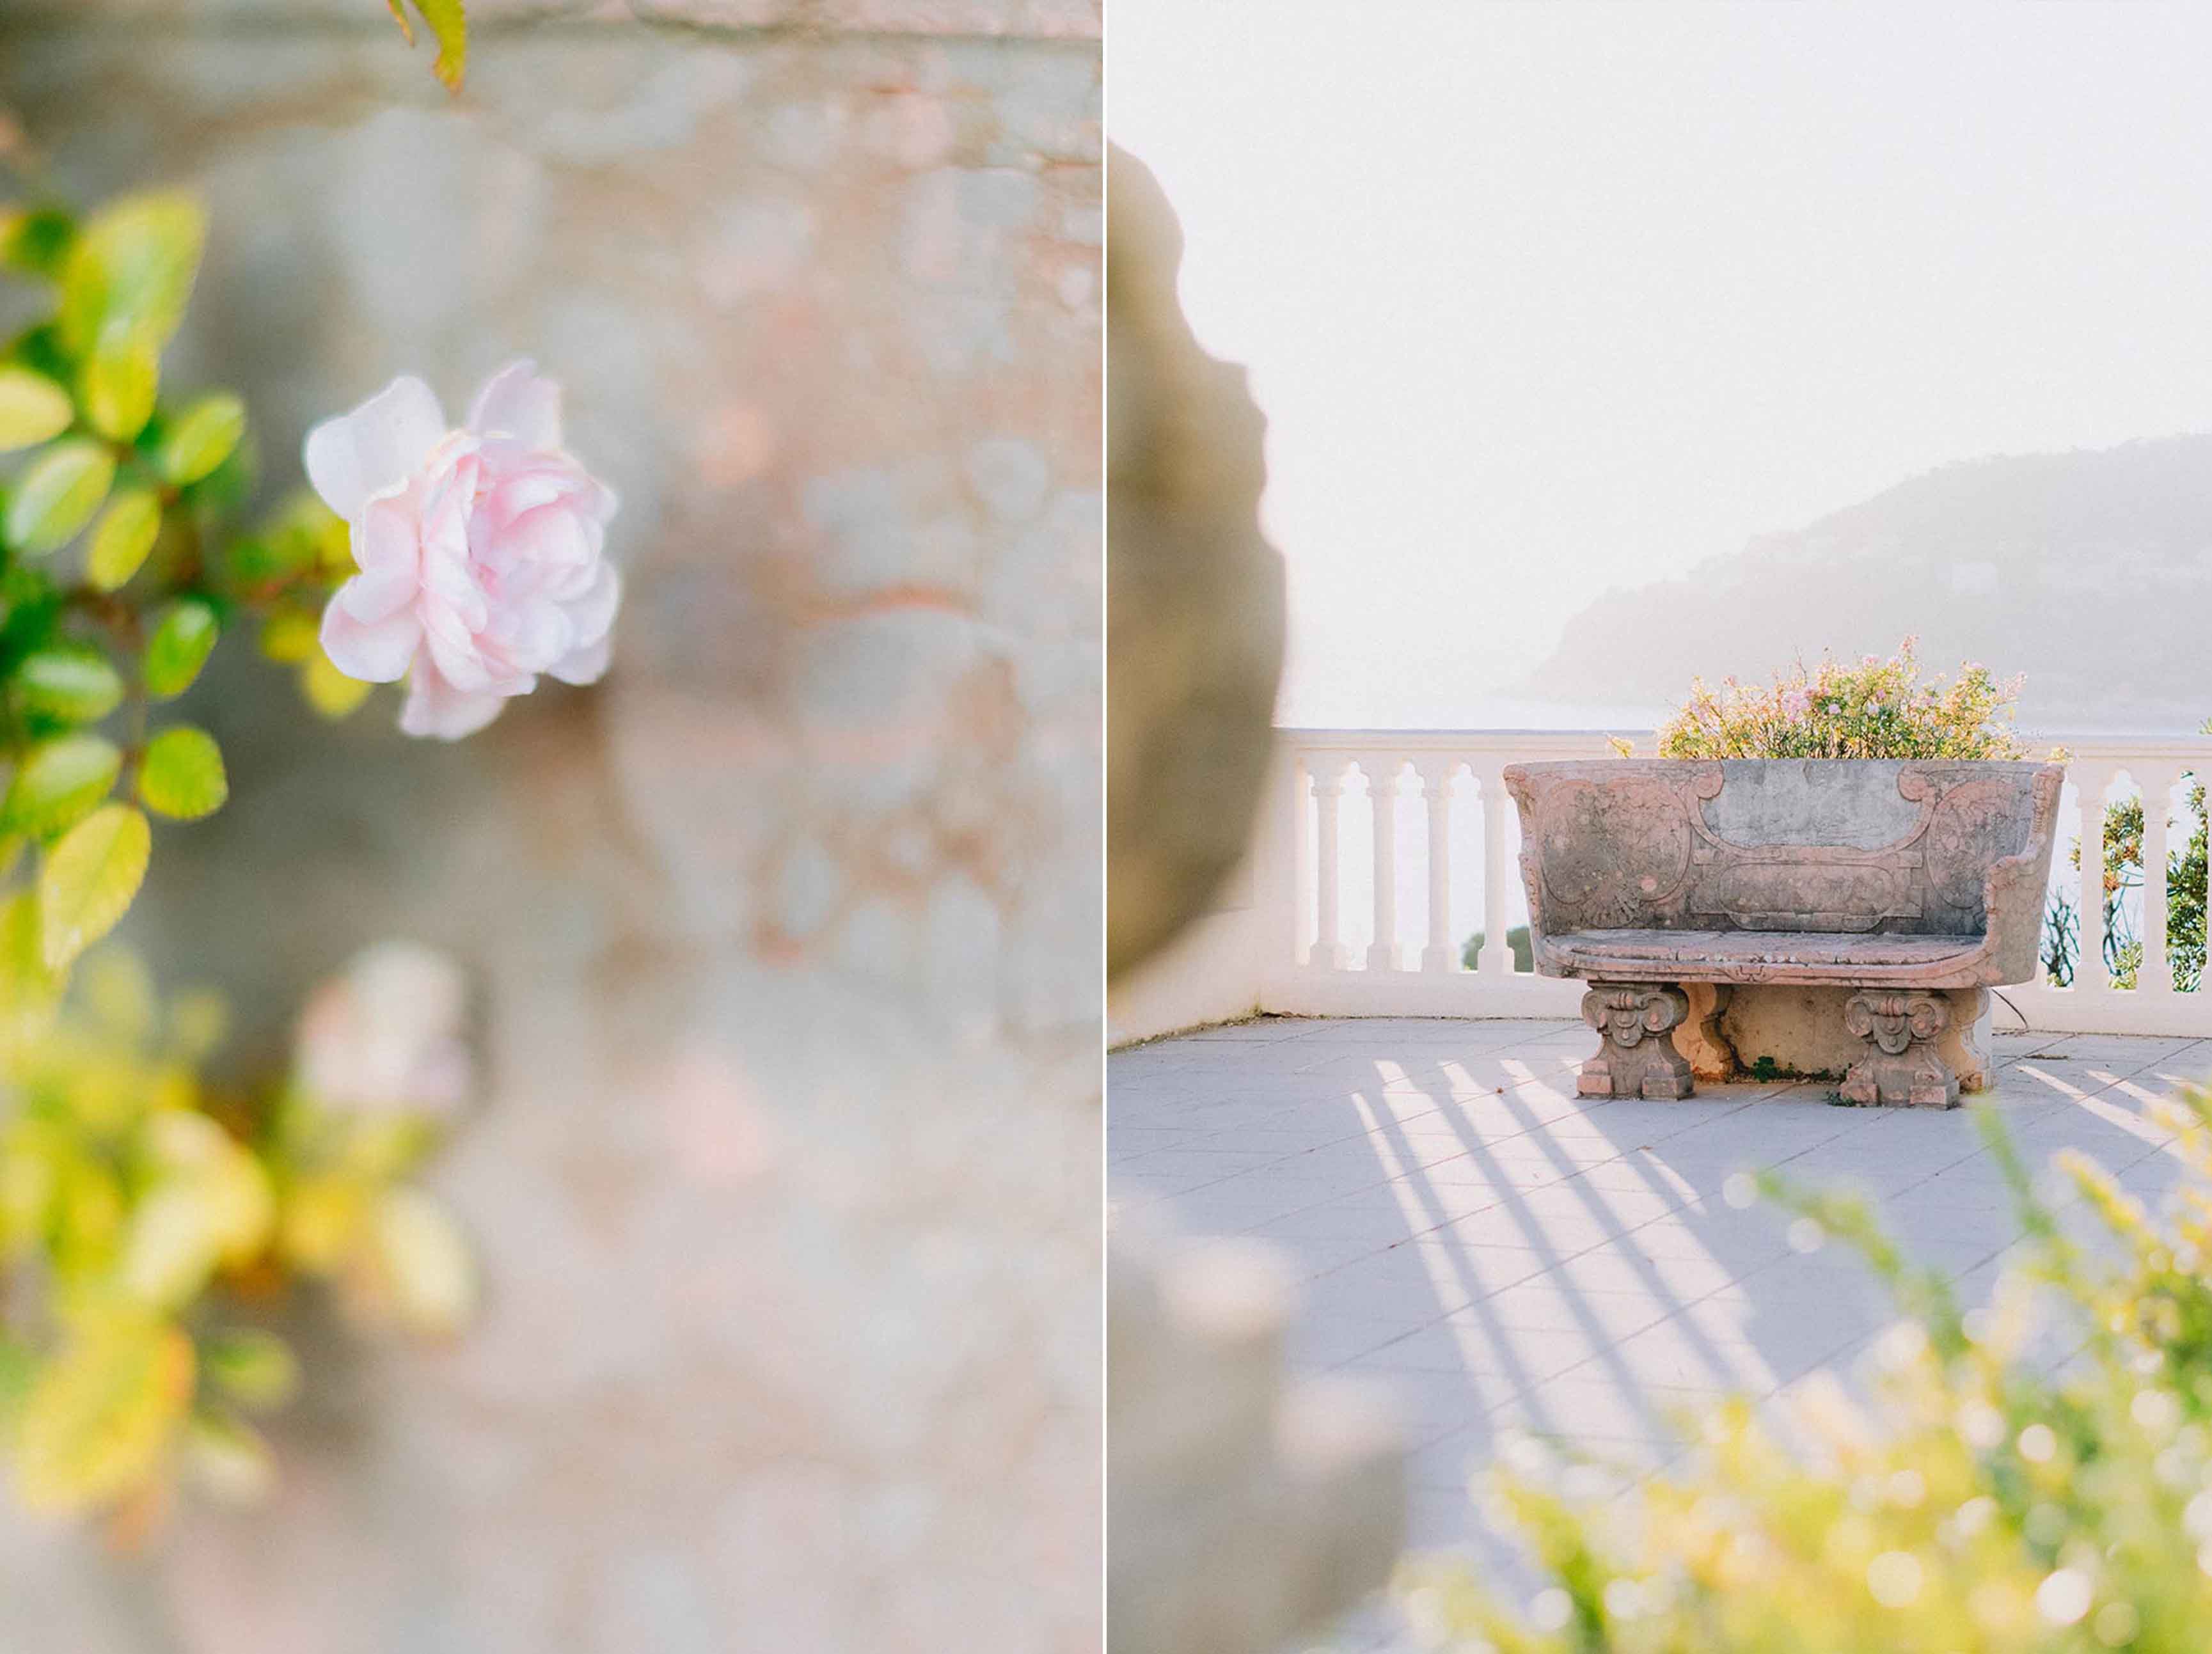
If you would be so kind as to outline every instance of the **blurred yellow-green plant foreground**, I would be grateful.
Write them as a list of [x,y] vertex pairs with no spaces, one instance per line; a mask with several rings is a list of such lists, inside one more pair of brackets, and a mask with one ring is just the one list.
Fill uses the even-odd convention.
[[0,1409],[16,1493],[26,1506],[62,1511],[112,1506],[128,1527],[157,1515],[179,1474],[217,1498],[252,1497],[267,1486],[274,1465],[246,1415],[283,1404],[296,1385],[296,1364],[283,1341],[255,1322],[302,1277],[335,1282],[359,1310],[428,1333],[451,1331],[466,1317],[473,1291],[470,1262],[447,1218],[405,1178],[436,1141],[436,1122],[413,1110],[342,1108],[312,1092],[301,1073],[265,1090],[228,1092],[203,1085],[196,1066],[221,1032],[222,1007],[205,995],[160,1003],[135,956],[111,947],[88,958],[70,1004],[39,1034],[13,1037],[0,1053],[0,1262],[6,1268],[7,1313],[0,1340]]
[[1904,1317],[1880,1341],[1873,1400],[1863,1407],[1832,1378],[1814,1383],[1793,1409],[1790,1443],[1741,1405],[1704,1420],[1685,1468],[1623,1494],[1596,1466],[1559,1464],[1531,1444],[1516,1443],[1487,1491],[1495,1520],[1524,1538],[1553,1582],[1528,1604],[1505,1604],[1455,1566],[1414,1564],[1403,1579],[1410,1612],[1437,1646],[1514,1653],[1723,1654],[2043,1654],[2113,1649],[2202,1654],[2212,1635],[2212,1095],[2191,1090],[2158,1113],[2186,1171],[2169,1216],[2156,1219],[2087,1157],[2062,1153],[2053,1170],[2082,1204],[2063,1224],[1987,1112],[1982,1124],[2014,1191],[2026,1235],[1989,1307],[1962,1313],[1942,1275],[1903,1260],[1856,1197],[1765,1187],[1803,1223],[1856,1245],[1892,1289]]
[[453,1328],[471,1296],[468,1262],[447,1219],[404,1179],[434,1142],[434,1124],[398,1096],[345,1108],[294,1075],[233,1093],[207,1089],[197,1070],[222,1031],[220,1006],[190,995],[163,1006],[134,957],[100,943],[127,911],[149,871],[156,819],[189,823],[221,807],[229,787],[217,742],[169,712],[228,630],[254,625],[264,655],[297,670],[307,702],[330,717],[350,712],[368,690],[331,668],[316,638],[320,605],[353,566],[344,525],[309,497],[248,532],[234,520],[254,463],[243,403],[219,389],[171,398],[160,386],[161,353],[185,314],[205,234],[200,209],[188,196],[127,198],[83,221],[45,201],[0,209],[0,270],[40,299],[39,317],[0,348],[0,1459],[21,1503],[39,1511],[112,1512],[126,1535],[157,1517],[180,1474],[219,1497],[248,1497],[269,1485],[272,1456],[246,1416],[283,1403],[297,1383],[292,1353],[256,1321],[301,1276],[340,1282],[353,1304],[430,1331]]

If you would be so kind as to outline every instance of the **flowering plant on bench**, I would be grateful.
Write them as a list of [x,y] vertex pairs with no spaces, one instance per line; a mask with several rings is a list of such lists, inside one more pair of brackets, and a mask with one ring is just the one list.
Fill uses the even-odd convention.
[[2022,685],[2020,677],[2001,681],[1978,663],[1966,663],[1954,680],[1923,677],[1914,638],[1907,636],[1893,657],[1866,656],[1855,666],[1826,657],[1810,671],[1801,660],[1767,686],[1745,685],[1729,677],[1717,691],[1695,678],[1686,702],[1662,724],[1657,733],[1657,756],[1671,758],[1778,758],[2018,759],[2026,754],[2009,722]]

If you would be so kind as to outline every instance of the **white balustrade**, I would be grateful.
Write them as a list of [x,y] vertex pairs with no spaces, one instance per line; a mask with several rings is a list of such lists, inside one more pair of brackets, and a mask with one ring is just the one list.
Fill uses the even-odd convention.
[[1507,821],[1515,806],[1504,787],[1502,763],[1485,770],[1481,784],[1485,846],[1484,901],[1485,909],[1485,941],[1478,959],[1479,970],[1493,980],[1515,975],[1515,962],[1510,945],[1510,901],[1512,880],[1508,870]]
[[1338,804],[1343,791],[1343,777],[1352,760],[1325,755],[1311,763],[1313,796],[1316,804],[1316,875],[1317,880],[1316,931],[1310,958],[1313,964],[1327,970],[1343,970],[1349,962],[1340,939],[1340,875]]
[[[1255,933],[1293,940],[1256,964],[1262,1009],[1313,1014],[1573,1015],[1581,986],[1517,971],[1508,939],[1522,898],[1513,853],[1517,817],[1502,774],[1512,763],[1609,756],[1604,732],[1401,732],[1294,730],[1278,732],[1290,764],[1291,815],[1265,823],[1259,904],[1285,915]],[[2212,772],[2212,737],[2041,737],[2029,742],[2032,751],[2066,746],[2076,807],[2060,824],[2054,873],[2074,885],[2078,933],[2072,986],[2060,987],[2045,979],[1999,991],[1996,1028],[2212,1035],[2212,994],[2175,991],[2166,951],[2166,862],[2176,830],[2168,824],[2184,775]],[[2104,958],[2104,825],[2107,792],[2124,775],[2145,801],[2141,915],[2135,921],[2144,952],[2136,988],[2117,987]],[[1363,952],[1345,945],[1341,925],[1340,806],[1352,769],[1365,775],[1372,821],[1372,935]],[[1486,939],[1475,970],[1464,970],[1453,930],[1456,872],[1451,853],[1453,779],[1464,768],[1473,779],[1481,813],[1481,926]],[[1402,773],[1410,766],[1420,786],[1426,852],[1425,933],[1418,970],[1407,970],[1406,940],[1399,935],[1397,810]],[[1310,948],[1297,948],[1297,915],[1310,898],[1316,920]],[[2067,855],[2077,834],[2082,847],[2078,879],[2071,879]],[[1632,738],[1647,751],[1649,734]]]
[[2075,903],[2078,927],[2078,950],[2075,968],[2075,985],[2094,990],[2110,991],[2112,985],[2111,971],[2105,958],[2105,891],[2104,825],[2107,807],[2106,793],[2114,776],[2111,765],[2084,763],[2072,775],[2078,792],[2079,879]]
[[2173,991],[2172,972],[2167,962],[2168,866],[2172,792],[2181,773],[2175,765],[2147,766],[2136,776],[2142,800],[2144,826],[2142,852],[2143,873],[2141,927],[2142,964],[2138,974],[2138,993],[2170,995]]
[[1416,770],[1420,778],[1426,803],[1427,944],[1422,953],[1422,970],[1429,973],[1449,972],[1459,968],[1459,950],[1452,945],[1449,916],[1450,872],[1450,812],[1452,779],[1459,765],[1448,756],[1416,760]]
[[1365,956],[1369,970],[1395,970],[1401,968],[1396,938],[1395,806],[1401,760],[1391,754],[1364,757],[1360,766],[1367,777],[1372,818],[1372,886],[1373,921],[1372,940]]

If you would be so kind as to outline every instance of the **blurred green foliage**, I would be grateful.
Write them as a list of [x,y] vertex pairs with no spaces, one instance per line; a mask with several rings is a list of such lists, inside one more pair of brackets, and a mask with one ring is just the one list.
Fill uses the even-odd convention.
[[1706,1416],[1682,1467],[1623,1493],[1593,1465],[1564,1465],[1532,1444],[1513,1443],[1490,1489],[1492,1515],[1522,1535],[1553,1582],[1528,1604],[1505,1603],[1457,1565],[1411,1564],[1403,1578],[1409,1609],[1434,1646],[1516,1654],[2087,1654],[2106,1649],[2193,1654],[2212,1646],[2212,1098],[2193,1089],[2153,1110],[2185,1172],[2170,1213],[2160,1220],[2086,1156],[2063,1152],[2054,1165],[2058,1190],[2077,1198],[2071,1211],[2034,1187],[1990,1110],[1981,1123],[2012,1188],[2025,1238],[1987,1308],[1963,1310],[1944,1274],[1908,1262],[1857,1197],[1762,1183],[1800,1222],[1855,1244],[1889,1286],[1904,1316],[1876,1344],[1879,1373],[1865,1405],[1830,1379],[1801,1384],[1787,1443],[1772,1420],[1737,1403]]
[[[1510,927],[1505,936],[1515,970],[1525,973],[1533,970],[1533,948],[1529,927],[1524,925]],[[1479,929],[1468,938],[1462,949],[1462,962],[1464,968],[1471,971],[1478,969],[1480,957],[1487,932]]]
[[[2145,818],[2143,799],[2140,795],[2107,805],[2104,826],[2102,949],[2105,963],[2116,987],[2136,988],[2142,964],[2142,945],[2135,918],[2140,902],[2129,897],[2143,887]],[[2201,775],[2193,779],[2187,795],[2191,818],[2185,843],[2168,849],[2166,891],[2168,964],[2173,986],[2179,991],[2195,991],[2202,982],[2205,958],[2208,851],[2207,788]],[[2044,964],[2050,980],[2058,987],[2072,986],[2079,951],[2079,916],[2072,894],[2054,889],[2048,900],[2043,939]],[[2079,837],[2072,844],[2069,860],[2075,869],[2081,864]],[[2212,735],[2212,721],[2208,721],[2197,732]]]
[[102,1512],[130,1531],[158,1518],[180,1480],[222,1499],[252,1496],[270,1485],[274,1459],[248,1418],[283,1404],[297,1386],[297,1362],[283,1339],[264,1324],[303,1279],[331,1282],[363,1313],[427,1333],[453,1331],[468,1312],[474,1289],[468,1256],[448,1219],[407,1179],[438,1140],[434,1122],[401,1109],[372,1112],[327,1105],[296,1075],[262,1088],[228,1092],[204,1085],[198,1067],[221,1034],[222,1007],[204,995],[161,1003],[137,958],[111,945],[90,954],[60,1014],[0,1048],[0,1438],[18,1499],[34,1511]]

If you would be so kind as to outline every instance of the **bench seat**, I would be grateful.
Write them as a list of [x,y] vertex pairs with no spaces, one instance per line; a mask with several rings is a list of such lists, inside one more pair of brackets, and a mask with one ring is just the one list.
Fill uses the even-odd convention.
[[1729,930],[1624,928],[1573,931],[1544,936],[1539,970],[1591,979],[1746,983],[1757,982],[1858,985],[1896,978],[1932,983],[1960,969],[1970,974],[1988,945],[1985,936]]

